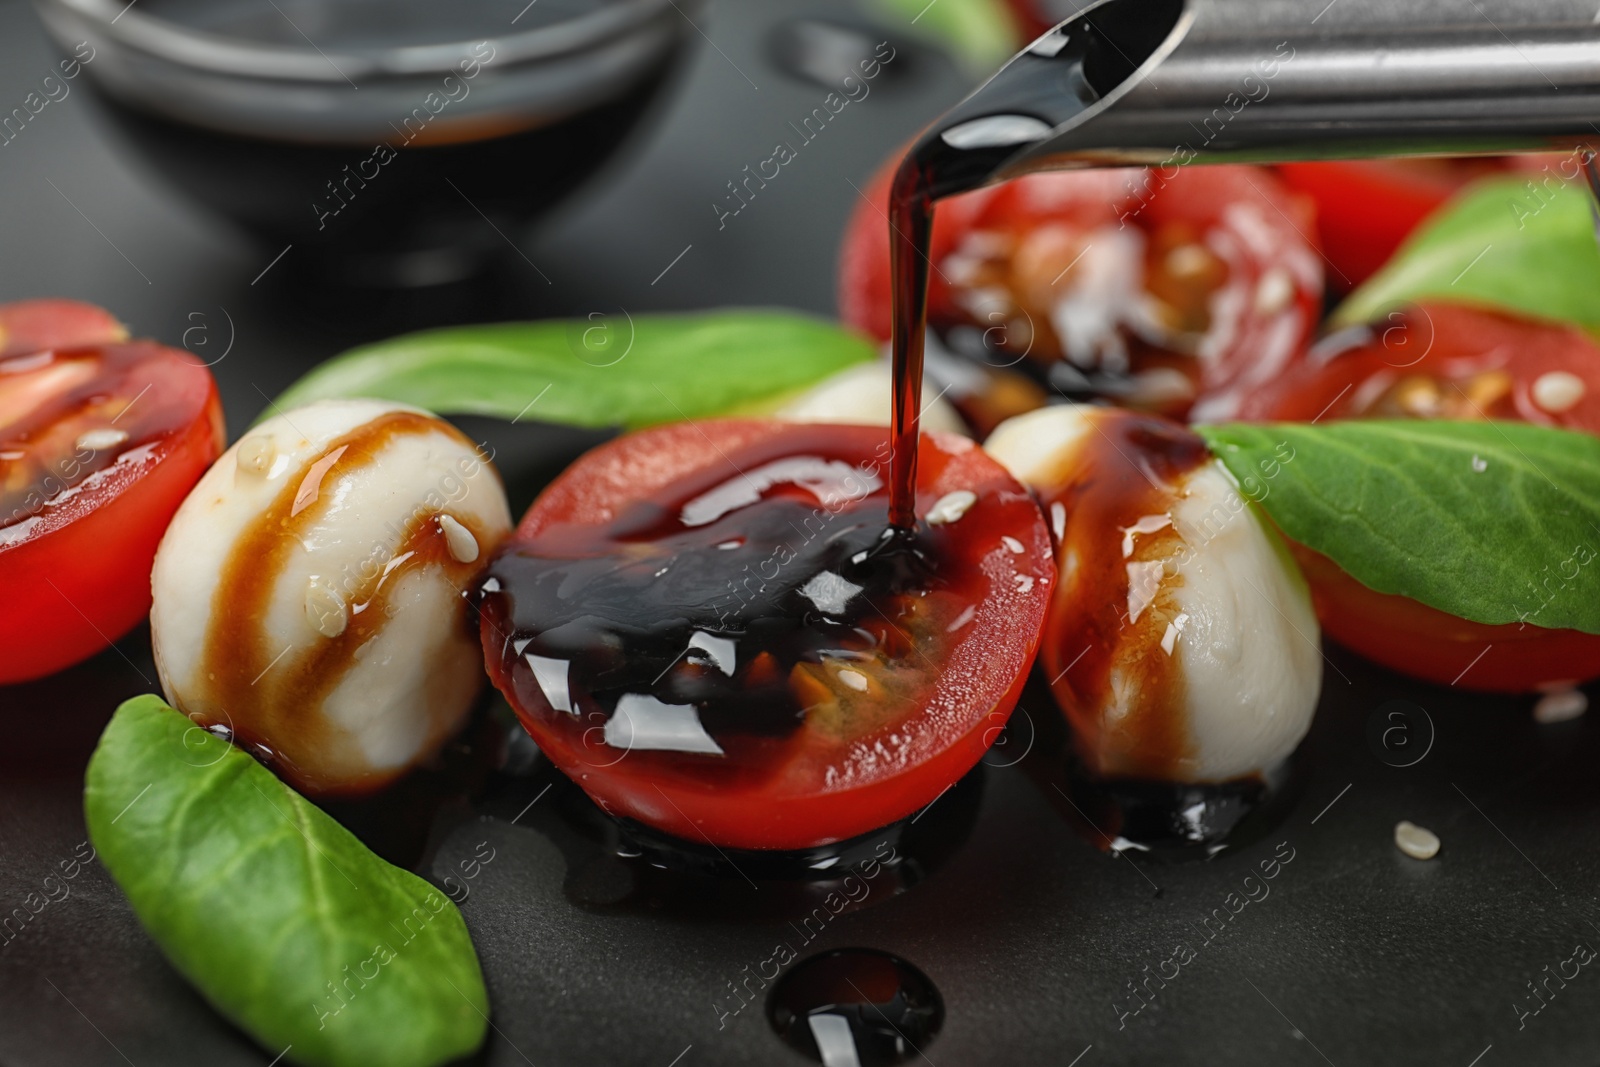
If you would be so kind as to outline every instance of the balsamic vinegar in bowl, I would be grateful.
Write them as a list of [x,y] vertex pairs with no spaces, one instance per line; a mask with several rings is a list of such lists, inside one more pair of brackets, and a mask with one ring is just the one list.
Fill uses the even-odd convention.
[[162,178],[205,208],[238,224],[272,254],[291,244],[324,267],[323,276],[340,283],[380,286],[430,285],[457,280],[478,271],[516,229],[547,211],[610,159],[660,94],[693,32],[668,0],[543,0],[513,20],[501,6],[479,0],[451,5],[306,0],[269,7],[245,2],[43,0],[39,13],[62,48],[89,41],[95,56],[82,66],[115,131]]

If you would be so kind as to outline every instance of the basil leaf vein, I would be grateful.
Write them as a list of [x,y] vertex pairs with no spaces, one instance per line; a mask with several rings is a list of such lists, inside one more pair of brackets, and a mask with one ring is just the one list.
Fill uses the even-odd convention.
[[292,1045],[291,1060],[320,1067],[381,1063],[409,1067],[430,1067],[470,1053],[483,1042],[489,1009],[481,971],[463,919],[452,903],[425,880],[382,861],[335,821],[300,796],[242,751],[193,724],[152,695],[126,701],[113,716],[88,766],[84,807],[92,844],[145,927],[175,967],[216,1007],[275,1055]]
[[[1583,433],[1518,423],[1352,420],[1325,424],[1220,425],[1196,427],[1245,491],[1289,537],[1333,560],[1352,577],[1377,591],[1405,596],[1465,619],[1486,624],[1516,623],[1600,633],[1600,568],[1589,569],[1600,543],[1600,438]],[[1294,457],[1284,462],[1280,450],[1286,443]]]

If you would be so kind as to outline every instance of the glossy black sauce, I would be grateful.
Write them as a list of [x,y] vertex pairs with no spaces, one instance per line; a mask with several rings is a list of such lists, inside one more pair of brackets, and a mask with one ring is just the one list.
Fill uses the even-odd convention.
[[[893,312],[892,342],[896,379],[891,517],[897,524],[910,520],[911,487],[915,484],[916,415],[919,411],[934,202],[980,187],[1015,169],[1018,158],[1116,89],[1158,48],[1183,13],[1182,0],[1159,0],[1148,5],[1112,4],[1054,28],[938,123],[916,145],[898,168],[891,190],[890,229]],[[1202,786],[1093,776],[1062,743],[1039,750],[1054,755],[1045,776],[1077,817],[1069,818],[1103,848],[1207,856],[1244,837],[1251,826],[1270,822],[1292,793],[1287,767],[1248,781]],[[1066,769],[1066,790],[1057,780]]]
[[547,676],[540,684],[545,701],[571,708],[603,707],[615,717],[622,702],[629,699],[630,721],[645,729],[646,699],[670,706],[694,705],[706,738],[684,738],[679,753],[706,752],[709,740],[736,764],[767,739],[782,739],[800,728],[808,708],[792,680],[796,668],[828,661],[864,664],[903,659],[909,652],[885,618],[899,618],[903,603],[946,586],[939,574],[950,536],[939,530],[891,531],[886,528],[881,493],[819,517],[816,499],[779,488],[771,497],[692,526],[684,522],[689,502],[639,501],[604,529],[588,535],[580,558],[508,552],[488,569],[486,606],[508,635],[507,659],[565,664],[564,690]]
[[871,949],[834,949],[798,963],[773,987],[767,1002],[768,1021],[787,1044],[827,1067],[881,1067],[924,1057],[923,1049],[938,1033],[944,1021],[944,1003],[933,983],[912,964],[888,953]]
[[987,770],[977,766],[925,811],[852,839],[812,849],[777,851],[718,848],[667,835],[631,820],[611,817],[537,751],[528,736],[517,729],[508,746],[513,754],[525,744],[530,756],[518,766],[515,760],[495,780],[484,806],[546,838],[560,850],[567,866],[562,891],[573,905],[593,913],[650,916],[689,921],[745,924],[796,923],[795,950],[803,951],[816,924],[805,922],[820,906],[835,915],[877,906],[909,890],[939,869],[964,845],[977,819]]
[[[1064,716],[1047,714],[1029,718],[1035,733],[1020,766],[1067,825],[1090,845],[1109,854],[1120,854],[1137,861],[1177,861],[1209,859],[1226,849],[1239,849],[1265,836],[1283,822],[1302,792],[1306,778],[1297,755],[1259,775],[1235,781],[1197,785],[1124,776],[1102,776],[1090,770],[1074,750],[1073,739]],[[1021,703],[1044,708],[1053,699],[1042,671],[1033,676]]]
[[1195,785],[1119,778],[1098,778],[1070,760],[1066,788],[1077,817],[1070,820],[1085,838],[1103,850],[1158,859],[1208,859],[1227,848],[1237,849],[1261,838],[1280,823],[1299,794],[1304,779],[1292,758],[1256,777],[1220,783]]

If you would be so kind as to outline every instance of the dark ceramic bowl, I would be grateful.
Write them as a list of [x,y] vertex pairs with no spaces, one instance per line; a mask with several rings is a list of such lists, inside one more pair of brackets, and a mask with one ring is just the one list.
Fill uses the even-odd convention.
[[456,280],[472,273],[527,224],[588,178],[619,146],[659,91],[694,30],[673,0],[535,0],[519,14],[489,0],[440,3],[375,0],[138,0],[38,0],[37,9],[57,45],[78,57],[115,127],[139,156],[188,197],[239,225],[272,252],[292,244],[317,258],[337,281],[360,285],[424,285]]

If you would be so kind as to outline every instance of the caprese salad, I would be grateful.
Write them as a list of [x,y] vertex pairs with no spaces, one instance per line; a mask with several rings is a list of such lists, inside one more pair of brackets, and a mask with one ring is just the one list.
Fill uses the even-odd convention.
[[[435,1063],[470,1052],[482,1040],[484,1011],[441,1010],[425,992],[446,976],[468,1008],[486,1004],[475,954],[452,904],[383,862],[304,798],[380,791],[436,756],[492,681],[543,755],[614,818],[695,844],[774,853],[831,847],[916,814],[968,772],[998,736],[1036,664],[1084,773],[1106,780],[1193,787],[1266,779],[1308,732],[1322,683],[1321,632],[1388,667],[1435,682],[1511,692],[1569,687],[1600,674],[1600,608],[1583,586],[1600,537],[1600,385],[1591,325],[1540,312],[1537,294],[1502,305],[1443,297],[1416,279],[1461,268],[1460,218],[1431,221],[1372,282],[1404,296],[1392,312],[1318,328],[1328,281],[1314,233],[1334,213],[1292,173],[1236,166],[1045,175],[958,197],[940,209],[934,235],[928,406],[922,417],[913,524],[888,524],[888,250],[877,181],[845,238],[839,291],[847,328],[778,312],[638,317],[625,370],[575,351],[571,323],[513,324],[418,334],[347,353],[309,375],[227,449],[211,372],[182,351],[135,340],[106,312],[60,300],[0,305],[0,580],[12,600],[0,628],[0,683],[40,677],[88,657],[148,616],[163,693],[120,708],[90,766],[85,804],[96,848],[167,955],[217,1006],[263,1043],[310,1063],[353,1064],[379,1040],[392,1063]],[[631,430],[580,457],[544,489],[516,525],[493,460],[434,410],[522,417],[537,399],[542,420]],[[381,997],[328,1000],[303,967],[351,958],[410,973]],[[360,944],[375,898],[404,906],[426,948]],[[321,1004],[315,1028],[262,1008],[237,975]],[[348,890],[308,868],[301,838],[349,862]],[[238,902],[269,886],[273,921],[256,925]],[[1424,268],[1407,265],[1408,249],[1432,240]]]

